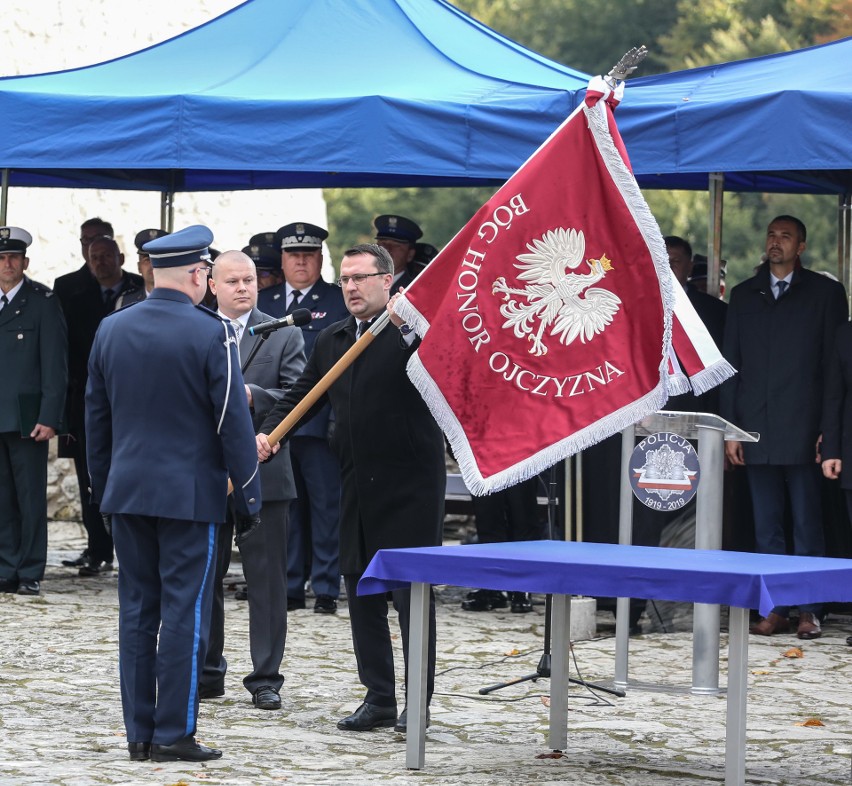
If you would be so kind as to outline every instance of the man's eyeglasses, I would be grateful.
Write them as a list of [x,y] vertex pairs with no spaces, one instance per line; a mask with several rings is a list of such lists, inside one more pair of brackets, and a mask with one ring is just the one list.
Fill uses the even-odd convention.
[[202,272],[205,277],[209,277],[212,271],[212,267],[208,266],[199,266],[201,267],[194,268],[187,271],[190,275],[198,271]]
[[342,288],[348,285],[351,280],[356,286],[360,286],[368,278],[374,276],[391,275],[388,273],[377,272],[368,274],[361,273],[348,276],[342,276],[338,278],[337,285]]

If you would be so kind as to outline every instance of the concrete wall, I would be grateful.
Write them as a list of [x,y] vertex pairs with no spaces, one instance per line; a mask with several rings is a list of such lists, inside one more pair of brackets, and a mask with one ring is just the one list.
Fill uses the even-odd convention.
[[[3,4],[4,20],[0,30],[0,76],[41,73],[94,64],[137,51],[197,26],[240,4],[234,0],[156,0],[134,4],[124,0],[6,0]],[[80,222],[98,214],[113,224],[129,270],[135,272],[136,255],[133,239],[139,229],[160,226],[160,194],[122,191],[11,188],[6,223],[26,228],[35,237],[30,252],[30,277],[51,286],[55,278],[82,265],[78,240]],[[214,230],[214,246],[221,251],[246,245],[250,236],[260,231],[273,231],[289,221],[304,220],[326,226],[327,216],[321,190],[306,190],[189,194],[178,194],[175,201],[175,228],[202,222]],[[51,460],[49,482],[49,516],[63,518],[80,516],[75,482],[68,460]],[[0,166],[2,162],[2,135],[0,131]]]

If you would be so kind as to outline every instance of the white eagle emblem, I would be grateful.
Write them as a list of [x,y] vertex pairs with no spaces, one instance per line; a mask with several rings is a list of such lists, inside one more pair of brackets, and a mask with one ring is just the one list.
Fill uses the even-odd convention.
[[[550,335],[558,336],[561,343],[567,345],[579,338],[584,343],[603,331],[612,321],[622,302],[616,295],[605,289],[591,286],[602,280],[612,267],[611,261],[604,255],[597,259],[587,259],[585,263],[590,268],[590,273],[570,273],[584,263],[585,240],[583,233],[572,229],[559,228],[547,231],[542,237],[526,245],[531,253],[517,255],[520,281],[530,282],[523,290],[508,287],[504,277],[498,278],[493,284],[492,293],[502,295],[506,303],[500,307],[501,314],[506,318],[503,328],[512,328],[518,338],[527,337],[532,343],[529,353],[538,356],[546,354],[548,350],[542,339],[545,330],[550,326]],[[526,301],[512,299],[511,295],[518,295]],[[534,322],[536,317],[540,321],[536,330]]]

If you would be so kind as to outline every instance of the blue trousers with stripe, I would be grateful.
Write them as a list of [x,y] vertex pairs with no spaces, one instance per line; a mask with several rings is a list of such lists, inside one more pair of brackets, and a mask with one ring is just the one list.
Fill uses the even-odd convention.
[[198,680],[204,661],[208,642],[216,548],[217,524],[126,514],[114,514],[112,528],[119,568],[119,659],[122,706],[128,742],[149,742],[166,745],[195,734],[198,711]]

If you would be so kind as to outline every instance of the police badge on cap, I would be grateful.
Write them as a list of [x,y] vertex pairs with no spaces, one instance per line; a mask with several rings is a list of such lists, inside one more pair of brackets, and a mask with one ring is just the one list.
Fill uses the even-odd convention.
[[26,249],[32,244],[32,237],[29,232],[21,228],[12,226],[0,227],[0,253],[26,253]]
[[208,261],[212,258],[209,246],[213,239],[213,235],[210,229],[202,225],[193,225],[177,232],[149,241],[143,245],[142,251],[148,253],[154,268],[176,267],[189,265],[203,260]]
[[374,221],[374,225],[376,229],[376,239],[390,239],[413,244],[422,237],[423,233],[419,226],[413,221],[402,216],[394,215],[380,215]]
[[134,243],[138,252],[143,253],[142,249],[144,245],[150,241],[167,236],[169,233],[163,229],[153,228],[144,229],[137,233],[134,239]]
[[323,242],[328,236],[327,230],[318,226],[305,222],[296,222],[280,227],[276,234],[282,251],[316,250],[321,248]]

